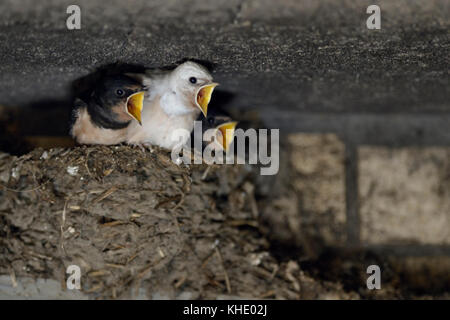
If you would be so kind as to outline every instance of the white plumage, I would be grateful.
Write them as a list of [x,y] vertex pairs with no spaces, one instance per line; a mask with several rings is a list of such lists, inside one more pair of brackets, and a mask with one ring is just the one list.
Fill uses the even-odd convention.
[[127,129],[127,137],[126,142],[135,145],[144,145],[149,144],[171,149],[180,142],[172,139],[173,132],[178,129],[184,129],[190,133],[194,127],[194,122],[202,111],[206,114],[207,102],[205,107],[198,104],[198,98],[199,90],[205,86],[214,87],[218,84],[212,83],[212,76],[205,67],[193,62],[189,61],[180,65],[173,70],[169,71],[158,70],[149,71],[145,75],[141,75],[143,83],[148,89],[145,98],[141,117],[142,121],[142,125],[135,121],[132,122]]

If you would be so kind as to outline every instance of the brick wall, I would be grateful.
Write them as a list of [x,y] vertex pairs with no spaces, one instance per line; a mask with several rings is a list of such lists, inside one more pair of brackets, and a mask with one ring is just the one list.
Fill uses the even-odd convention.
[[[316,257],[329,248],[346,251],[353,250],[372,252],[378,255],[382,261],[388,263],[392,272],[404,283],[411,288],[433,292],[450,288],[450,275],[448,271],[450,264],[450,148],[443,143],[435,146],[424,143],[418,146],[388,143],[375,145],[354,142],[364,136],[363,130],[371,130],[369,125],[362,130],[353,130],[352,140],[342,132],[332,133],[290,133],[287,138],[291,173],[288,180],[292,190],[285,202],[296,208],[287,214],[268,206],[264,216],[280,236],[275,236],[277,241],[294,240],[305,252],[308,257]],[[283,214],[289,222],[282,226]],[[377,139],[384,139],[381,129]]]

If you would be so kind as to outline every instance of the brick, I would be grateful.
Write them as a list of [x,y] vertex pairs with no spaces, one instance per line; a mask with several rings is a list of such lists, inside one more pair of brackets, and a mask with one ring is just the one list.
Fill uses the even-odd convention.
[[413,244],[446,245],[450,244],[450,148],[438,147],[415,147],[392,149],[392,148],[364,146],[358,149],[359,163],[359,192],[361,231],[362,241],[369,244]]
[[345,155],[345,146],[335,134],[310,134],[300,133],[290,135],[288,139],[291,148],[290,161],[294,172],[291,181],[293,187],[299,198],[300,223],[304,231],[313,232],[315,237],[320,237],[327,245],[340,245],[345,241],[346,206],[345,201],[345,169],[344,165]]

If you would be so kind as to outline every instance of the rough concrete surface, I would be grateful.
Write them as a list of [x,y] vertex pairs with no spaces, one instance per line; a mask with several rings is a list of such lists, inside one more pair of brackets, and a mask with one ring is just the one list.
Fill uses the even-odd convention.
[[[0,74],[0,104],[18,106],[42,100],[64,100],[68,97],[70,82],[99,66],[117,61],[154,66],[171,64],[185,57],[191,57],[210,61],[217,64],[215,75],[223,90],[233,93],[236,97],[229,108],[271,110],[275,107],[279,110],[326,112],[438,112],[449,111],[448,98],[449,89],[448,66],[448,0],[421,1],[291,1],[164,1],[43,1],[39,2],[9,0],[0,2]],[[79,4],[82,11],[82,30],[70,31],[65,28],[67,4]],[[382,11],[382,30],[368,30],[365,25],[367,17],[366,7],[374,2],[380,4]]]
[[84,300],[88,298],[87,296],[83,294],[78,290],[61,290],[61,283],[53,279],[41,279],[25,278],[15,279],[12,283],[11,277],[2,275],[0,278],[0,299],[10,300],[19,299],[37,300],[48,299],[54,300],[55,299],[69,299]]

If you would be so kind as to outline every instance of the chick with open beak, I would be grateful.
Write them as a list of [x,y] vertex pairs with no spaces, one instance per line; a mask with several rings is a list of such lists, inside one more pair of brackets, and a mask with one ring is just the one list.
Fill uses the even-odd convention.
[[133,75],[141,78],[143,84],[148,88],[141,117],[142,119],[142,126],[137,123],[132,123],[128,129],[127,140],[128,144],[141,145],[156,145],[164,148],[171,149],[181,142],[173,139],[173,134],[178,128],[187,131],[186,142],[189,137],[189,133],[193,130],[194,122],[201,113],[206,117],[208,110],[208,106],[214,89],[218,84],[214,82],[212,77],[208,70],[200,64],[190,61],[181,64],[172,70],[149,70],[143,75]]
[[[211,84],[206,84],[199,87],[197,90],[195,95],[196,99],[196,105],[202,112],[205,117],[207,116],[207,112],[209,103],[211,99],[212,93],[214,89],[218,84],[216,83],[209,83]],[[191,78],[190,81],[195,83],[196,79],[197,78]]]
[[103,76],[97,83],[87,98],[76,98],[73,107],[70,135],[79,143],[86,144],[107,144],[105,145],[117,144],[125,141],[127,136],[127,127],[133,122],[140,123],[145,91],[141,83],[134,78],[119,74]]
[[231,121],[218,125],[217,128],[216,137],[217,141],[223,150],[226,152],[228,151],[230,146],[234,139],[234,134],[237,123],[236,121]]
[[226,152],[229,150],[230,146],[234,139],[234,135],[238,122],[233,120],[231,117],[224,115],[215,115],[213,116],[208,116],[206,126],[206,130],[210,129],[214,129],[214,141],[222,150]]

